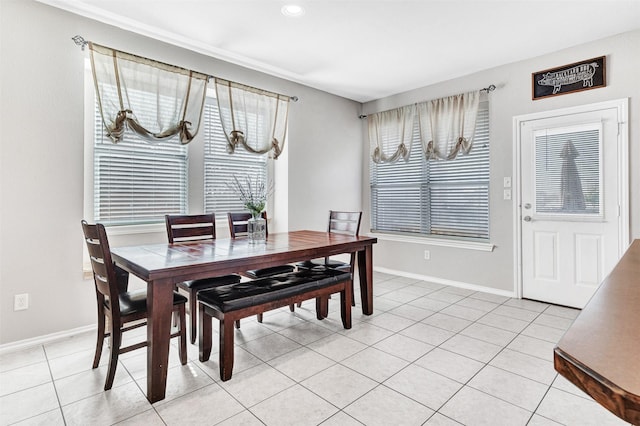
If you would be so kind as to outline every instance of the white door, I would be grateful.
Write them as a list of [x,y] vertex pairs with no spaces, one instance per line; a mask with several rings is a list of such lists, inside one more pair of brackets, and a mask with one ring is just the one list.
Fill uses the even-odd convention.
[[619,165],[619,112],[616,107],[585,112],[568,113],[520,122],[520,163],[521,179],[520,196],[522,297],[579,308],[583,308],[603,280],[621,256],[621,237]]

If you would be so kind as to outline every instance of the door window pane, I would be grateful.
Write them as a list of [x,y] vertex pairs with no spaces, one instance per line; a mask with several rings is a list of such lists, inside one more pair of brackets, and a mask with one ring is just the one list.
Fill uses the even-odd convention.
[[535,201],[536,213],[549,214],[576,215],[601,215],[601,129],[599,124],[561,129],[549,129],[536,132],[534,136],[535,152]]

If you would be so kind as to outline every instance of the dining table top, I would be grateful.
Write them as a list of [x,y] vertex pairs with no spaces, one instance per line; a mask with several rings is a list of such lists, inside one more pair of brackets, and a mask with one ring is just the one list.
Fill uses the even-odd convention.
[[270,233],[265,242],[253,243],[246,238],[225,238],[190,242],[146,244],[142,245],[117,247],[111,249],[115,261],[139,277],[148,281],[169,276],[181,281],[180,270],[189,270],[190,275],[194,273],[194,266],[200,265],[203,277],[212,272],[221,274],[266,267],[303,260],[362,250],[363,247],[378,242],[375,237],[349,235],[332,232],[301,230],[281,233]]

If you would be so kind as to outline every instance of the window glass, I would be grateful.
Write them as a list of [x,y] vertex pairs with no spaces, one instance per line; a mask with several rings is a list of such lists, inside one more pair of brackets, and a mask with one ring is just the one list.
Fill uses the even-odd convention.
[[601,134],[600,123],[585,125],[575,128],[571,128],[539,131],[534,135],[536,164],[535,173],[535,212],[543,214],[574,214],[601,215],[601,192],[600,188],[601,180],[600,168],[601,160]]

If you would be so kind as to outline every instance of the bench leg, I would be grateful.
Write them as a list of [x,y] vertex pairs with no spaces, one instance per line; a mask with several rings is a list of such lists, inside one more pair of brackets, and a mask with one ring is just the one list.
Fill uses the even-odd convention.
[[344,329],[351,329],[351,313],[353,294],[349,283],[346,284],[345,290],[340,293],[341,299],[341,316]]
[[318,320],[322,320],[326,317],[324,316],[323,315],[323,311],[322,306],[323,302],[322,298],[318,297],[315,299],[316,303],[316,316]]
[[222,381],[231,380],[234,361],[234,321],[225,321],[224,318],[220,320],[219,339],[219,360],[220,376]]
[[316,307],[317,319],[320,320],[327,317],[328,316],[329,304],[329,297],[327,296],[323,296],[316,298]]
[[205,308],[203,304],[199,304],[199,325],[198,329],[199,345],[199,360],[202,362],[209,360],[212,346],[212,317],[205,312]]

